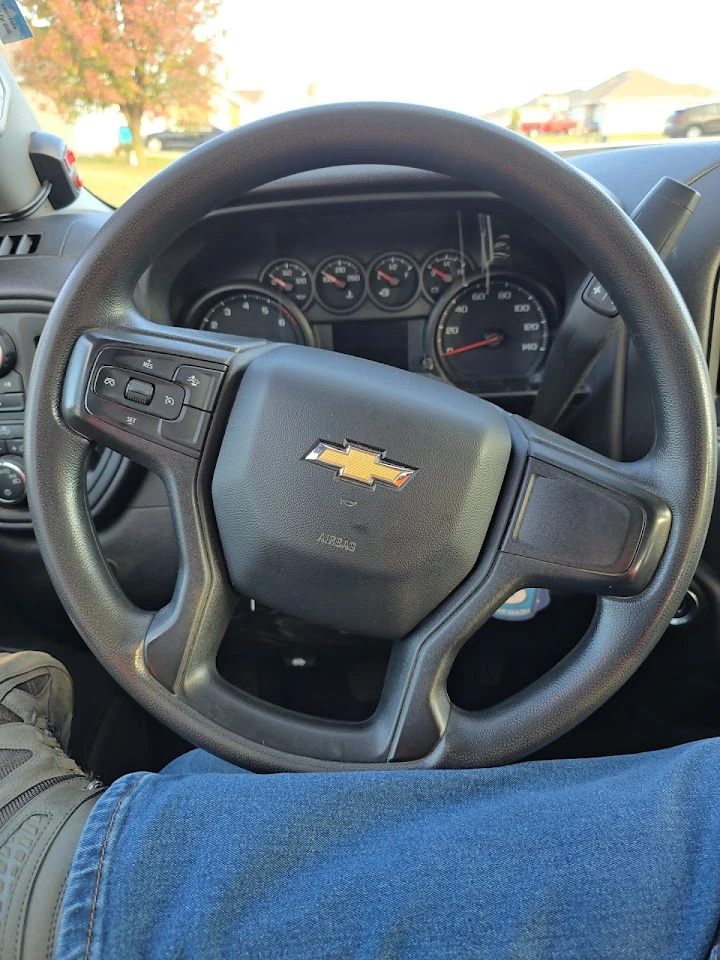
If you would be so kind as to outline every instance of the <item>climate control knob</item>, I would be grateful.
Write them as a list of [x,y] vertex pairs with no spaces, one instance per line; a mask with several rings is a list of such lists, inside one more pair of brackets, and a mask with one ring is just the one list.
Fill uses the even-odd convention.
[[26,478],[24,462],[20,458],[6,456],[0,458],[0,506],[17,506],[26,499]]
[[0,377],[4,376],[14,368],[17,357],[17,353],[15,345],[9,334],[4,330],[0,328]]

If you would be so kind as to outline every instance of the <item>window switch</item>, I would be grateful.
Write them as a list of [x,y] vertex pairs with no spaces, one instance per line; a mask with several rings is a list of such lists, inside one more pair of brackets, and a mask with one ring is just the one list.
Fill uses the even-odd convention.
[[153,397],[155,388],[153,384],[137,379],[133,378],[129,380],[124,393],[126,399],[132,402],[144,405],[149,405]]

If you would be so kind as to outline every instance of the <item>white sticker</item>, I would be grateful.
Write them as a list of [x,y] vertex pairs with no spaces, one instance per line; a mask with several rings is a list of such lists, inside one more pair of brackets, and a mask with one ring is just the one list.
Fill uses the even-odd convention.
[[32,37],[32,31],[20,10],[15,0],[0,0],[0,39],[4,45]]

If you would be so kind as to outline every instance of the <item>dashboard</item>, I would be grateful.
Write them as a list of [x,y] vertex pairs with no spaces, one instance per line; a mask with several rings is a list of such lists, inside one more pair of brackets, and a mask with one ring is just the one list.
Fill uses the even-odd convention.
[[552,235],[509,204],[489,197],[483,202],[460,196],[450,199],[429,194],[422,198],[359,202],[351,197],[333,204],[297,203],[281,208],[232,210],[200,224],[161,257],[147,280],[151,301],[167,323],[218,332],[299,344],[349,354],[450,381],[465,390],[487,397],[503,397],[522,408],[537,390],[550,344],[563,312],[567,296],[582,274],[582,266]]

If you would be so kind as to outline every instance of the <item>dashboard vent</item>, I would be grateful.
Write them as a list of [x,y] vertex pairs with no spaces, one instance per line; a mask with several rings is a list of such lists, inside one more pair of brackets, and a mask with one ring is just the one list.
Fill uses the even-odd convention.
[[7,256],[15,256],[31,254],[36,251],[40,243],[41,235],[37,234],[22,234],[20,235],[8,235],[0,237],[0,257]]

